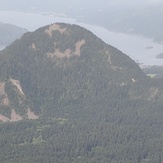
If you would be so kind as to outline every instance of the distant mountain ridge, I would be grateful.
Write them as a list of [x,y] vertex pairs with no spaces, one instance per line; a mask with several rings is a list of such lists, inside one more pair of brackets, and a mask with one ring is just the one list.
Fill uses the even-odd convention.
[[17,39],[21,37],[21,35],[22,35],[27,32],[27,30],[20,27],[15,26],[15,25],[3,23],[0,23],[0,39],[1,37],[0,42],[0,48],[3,47],[7,46],[8,45]]

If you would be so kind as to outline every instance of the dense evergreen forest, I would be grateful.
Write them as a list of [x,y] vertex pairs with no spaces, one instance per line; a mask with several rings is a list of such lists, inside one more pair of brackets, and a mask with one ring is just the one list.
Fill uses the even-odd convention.
[[22,38],[14,42],[0,53],[0,126],[0,162],[9,163],[78,163],[161,163],[163,158],[162,144],[163,126],[163,84],[162,79],[152,79],[145,74],[134,61],[117,49],[105,43],[90,32],[83,28],[76,25],[72,25],[61,23],[57,23],[40,28],[37,31],[24,34]]

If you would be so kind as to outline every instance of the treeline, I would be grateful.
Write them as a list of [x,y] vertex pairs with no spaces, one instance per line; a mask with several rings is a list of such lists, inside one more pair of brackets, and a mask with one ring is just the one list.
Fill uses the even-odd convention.
[[133,162],[138,163],[147,161],[151,163],[153,162],[160,163],[162,155],[162,141],[160,129],[151,127],[147,125],[131,125],[117,124],[104,122],[94,123],[83,122],[77,123],[70,121],[72,120],[64,122],[58,119],[50,122],[44,121],[16,123],[12,124],[1,124],[0,127],[1,134],[0,137],[0,143],[1,147],[0,152],[0,162],[10,162],[14,163],[25,162],[25,163],[34,162],[44,163],[45,162],[49,163],[54,162],[63,162],[67,163],[69,162],[100,163],[109,162],[107,163],[118,162],[126,163]]

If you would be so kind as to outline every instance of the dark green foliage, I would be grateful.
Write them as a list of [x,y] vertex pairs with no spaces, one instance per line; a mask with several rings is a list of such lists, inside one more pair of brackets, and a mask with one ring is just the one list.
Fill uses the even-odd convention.
[[[146,77],[145,76],[138,66],[129,58],[116,49],[108,45],[107,45],[91,33],[80,27],[74,25],[70,26],[64,24],[60,24],[61,28],[66,28],[66,32],[62,34],[58,31],[53,31],[53,37],[50,37],[45,31],[49,26],[36,30],[34,33],[26,33],[21,40],[18,40],[3,51],[1,67],[1,78],[8,78],[8,77],[19,80],[26,95],[28,100],[31,102],[32,109],[37,113],[43,112],[44,113],[51,111],[50,116],[57,113],[53,110],[61,110],[60,106],[65,107],[63,106],[71,101],[85,101],[86,98],[89,102],[91,96],[96,101],[94,97],[97,93],[97,98],[105,96],[106,100],[108,97],[104,94],[107,94],[112,85],[116,85],[124,82],[125,83],[131,82],[132,78],[137,79]],[[55,57],[51,58],[46,55],[49,53],[53,53],[58,46],[61,52],[63,52],[68,48],[72,51],[74,51],[76,43],[82,39],[85,40],[85,44],[81,48],[80,57],[76,56],[60,58]],[[31,48],[32,44],[35,44],[36,49]],[[110,64],[108,60],[109,55],[112,63]],[[55,48],[54,42],[57,43]],[[113,69],[117,66],[117,70]]]
[[[44,31],[51,26],[43,27],[32,33],[26,33],[21,40],[18,40],[1,52],[0,67],[0,77],[1,81],[5,82],[5,91],[9,98],[10,103],[15,109],[17,113],[24,116],[27,112],[28,106],[39,116],[39,120],[23,120],[20,122],[0,124],[0,162],[25,163],[42,163],[51,163],[55,162],[62,163],[107,163],[112,163],[116,162],[127,163],[143,163],[147,162],[152,163],[160,163],[162,155],[162,145],[163,101],[163,89],[162,80],[153,80],[147,77],[135,62],[118,50],[106,44],[87,30],[75,25],[70,25],[59,23],[60,29],[67,28],[63,34],[58,30],[52,31],[52,35],[49,35]],[[60,57],[54,56],[49,58],[48,54],[53,54],[57,48],[63,53],[69,48],[72,53],[75,51],[77,42],[85,39],[85,43],[80,48],[80,55],[75,55]],[[19,81],[25,96],[20,96],[11,79],[15,79]],[[4,106],[0,107],[0,114],[7,116],[11,112],[11,107],[4,113]],[[20,106],[19,100],[23,101]]]
[[11,108],[8,106],[0,105],[0,114],[1,114],[7,117],[8,118],[10,118],[11,112]]
[[0,140],[1,147],[0,156],[0,162],[25,162],[27,163],[31,161],[34,162],[81,162],[111,162],[115,161],[120,162],[134,162],[138,163],[147,160],[152,163],[153,162],[159,163],[162,155],[161,146],[161,141],[163,140],[157,138],[161,135],[157,127],[154,129],[147,125],[133,125],[113,124],[104,122],[92,123],[90,121],[73,124],[71,121],[63,124],[56,120],[49,122],[27,122],[10,124],[6,124],[0,125],[0,129],[1,133]]

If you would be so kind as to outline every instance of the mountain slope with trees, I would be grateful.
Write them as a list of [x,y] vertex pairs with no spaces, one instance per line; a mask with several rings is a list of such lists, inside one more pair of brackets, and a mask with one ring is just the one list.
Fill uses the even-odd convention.
[[162,80],[158,79],[149,79],[134,61],[117,49],[105,43],[87,30],[79,26],[60,23],[56,23],[41,28],[33,32],[29,32],[23,35],[21,39],[14,42],[0,53],[0,119],[2,123],[0,125],[0,143],[1,147],[0,156],[0,162],[23,162],[27,163],[34,162],[60,162],[64,163],[75,162],[81,162],[88,163],[120,162],[124,163],[131,162],[139,163],[152,162],[159,163],[162,156],[162,138],[163,94],[163,87]]

